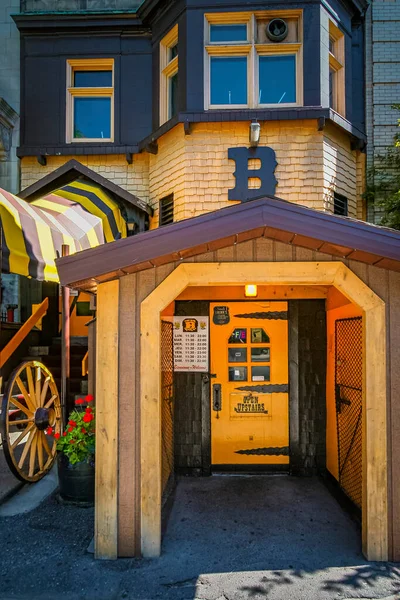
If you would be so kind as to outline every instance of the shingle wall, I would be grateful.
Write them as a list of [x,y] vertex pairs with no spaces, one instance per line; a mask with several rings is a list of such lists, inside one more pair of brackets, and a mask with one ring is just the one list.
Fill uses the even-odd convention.
[[[222,123],[199,123],[193,125],[190,135],[185,135],[183,124],[179,125],[158,139],[158,154],[134,154],[132,165],[128,165],[124,155],[89,156],[75,156],[80,162],[150,203],[156,212],[150,226],[158,227],[158,207],[160,198],[174,193],[174,221],[181,220],[219,209],[232,204],[228,199],[228,190],[235,187],[235,162],[228,159],[228,149],[234,147],[248,147],[249,122],[226,122]],[[309,120],[268,122],[261,124],[260,146],[269,146],[275,151],[277,164],[275,174],[278,183],[275,192],[278,197],[316,209],[333,212],[333,192],[338,192],[348,198],[350,216],[360,215],[360,197],[362,170],[357,168],[357,153],[351,150],[349,138],[334,127],[328,127],[323,131],[318,131],[317,122]],[[48,157],[46,167],[40,166],[35,157],[22,158],[22,188],[25,188],[64,163],[72,157]]]

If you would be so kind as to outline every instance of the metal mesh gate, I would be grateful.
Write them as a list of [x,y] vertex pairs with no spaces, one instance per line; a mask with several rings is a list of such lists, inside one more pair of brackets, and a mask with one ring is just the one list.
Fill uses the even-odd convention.
[[161,382],[162,398],[162,404],[161,415],[162,423],[161,427],[162,431],[162,491],[164,495],[168,494],[169,486],[173,481],[174,477],[174,434],[173,411],[173,328],[172,322],[162,321],[161,326],[161,368],[162,378]]
[[339,483],[342,489],[359,509],[362,505],[362,354],[362,317],[337,320],[335,326],[335,391],[337,422],[339,477]]

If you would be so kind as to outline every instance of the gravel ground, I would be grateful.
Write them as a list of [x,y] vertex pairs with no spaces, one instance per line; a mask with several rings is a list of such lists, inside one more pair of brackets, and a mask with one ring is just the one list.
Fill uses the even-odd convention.
[[200,479],[185,478],[179,482],[163,545],[163,555],[155,560],[123,559],[116,561],[97,561],[86,551],[93,534],[94,510],[58,504],[55,496],[50,497],[36,510],[27,514],[0,520],[0,600],[155,600],[159,598],[169,600],[341,600],[353,598],[400,600],[400,568],[395,564],[369,563],[363,559],[360,546],[360,531],[317,479],[259,477],[216,477]]

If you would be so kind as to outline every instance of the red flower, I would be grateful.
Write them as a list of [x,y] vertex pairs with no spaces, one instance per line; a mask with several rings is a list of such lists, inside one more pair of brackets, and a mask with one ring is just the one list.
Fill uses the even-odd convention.
[[82,434],[86,434],[87,433],[86,429],[82,427],[81,432]]
[[64,431],[63,434],[64,438],[67,434],[67,432]]
[[94,419],[94,415],[89,413],[86,413],[83,418],[83,420],[85,423],[89,423]]
[[72,438],[69,443],[72,444],[76,443],[75,442],[74,438],[73,440]]
[[74,427],[69,427],[67,431],[68,431],[68,433],[72,432],[74,429]]
[[75,421],[71,420],[67,423],[72,427],[76,427],[77,423]]
[[82,405],[84,402],[85,401],[81,398],[77,398],[79,399],[75,400],[75,404],[78,405]]
[[94,396],[92,394],[88,394],[87,396],[86,394],[85,401],[88,403],[93,401],[94,400]]
[[53,433],[53,428],[49,426],[46,430],[46,434],[48,435],[52,435]]
[[88,406],[87,408],[86,406],[85,412],[88,413],[92,413],[92,407]]
[[55,433],[54,436],[54,437],[57,441],[60,437],[60,433]]

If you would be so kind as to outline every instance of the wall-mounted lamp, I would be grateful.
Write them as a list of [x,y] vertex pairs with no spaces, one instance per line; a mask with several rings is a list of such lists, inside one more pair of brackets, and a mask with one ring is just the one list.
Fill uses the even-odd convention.
[[258,293],[257,285],[252,284],[250,285],[245,285],[245,297],[257,297]]
[[133,220],[127,220],[126,224],[127,226],[127,235],[129,236],[133,235],[134,232],[136,228],[136,222]]
[[249,134],[249,136],[250,146],[254,147],[258,146],[258,145],[260,138],[260,132],[261,128],[260,123],[256,122],[255,122],[250,123]]

